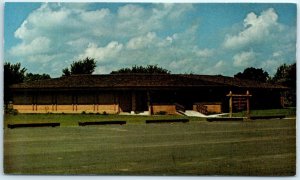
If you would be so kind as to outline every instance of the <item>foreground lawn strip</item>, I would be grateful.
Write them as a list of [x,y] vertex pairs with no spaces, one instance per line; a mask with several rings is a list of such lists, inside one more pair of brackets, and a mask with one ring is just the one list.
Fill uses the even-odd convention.
[[[151,116],[123,115],[105,115],[87,114],[83,115],[79,114],[19,114],[17,115],[5,115],[4,119],[5,127],[9,124],[35,123],[60,123],[61,126],[78,126],[78,123],[87,122],[91,122],[114,121],[126,121],[126,124],[131,123],[145,123],[146,120],[168,120],[185,119],[189,119],[189,118],[185,116],[175,115],[155,115]],[[196,121],[203,121],[206,119],[204,118],[192,117],[191,120]]]
[[[276,109],[258,110],[250,110],[250,115],[255,117],[256,116],[279,116],[292,117],[296,117],[296,108],[285,108],[283,109]],[[246,111],[241,111],[243,112],[233,113],[233,117],[246,117]],[[227,114],[226,116],[228,116]]]
[[261,175],[265,176],[276,175],[286,176],[295,174],[296,152],[296,143],[295,119],[288,120],[272,120],[248,122],[220,122],[192,121],[188,123],[160,124],[153,124],[133,123],[124,125],[75,127],[69,126],[57,128],[36,128],[4,129],[4,173],[21,174],[90,174],[113,175]]

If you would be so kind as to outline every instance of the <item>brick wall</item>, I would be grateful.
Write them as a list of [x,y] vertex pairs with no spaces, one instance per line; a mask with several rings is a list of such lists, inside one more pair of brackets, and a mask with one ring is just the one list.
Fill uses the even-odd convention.
[[118,113],[118,105],[116,104],[113,104],[109,105],[13,105],[13,108],[18,110],[18,112],[23,113],[81,113],[84,111],[87,113],[103,113],[105,112],[109,114],[114,114]]
[[221,103],[217,102],[213,103],[198,103],[193,105],[193,110],[196,111],[197,111],[197,104],[200,104],[207,107],[208,114],[209,113],[222,113],[222,107]]
[[153,104],[152,107],[152,113],[155,114],[156,114],[162,111],[162,112],[166,112],[166,114],[176,114],[176,108],[174,104]]

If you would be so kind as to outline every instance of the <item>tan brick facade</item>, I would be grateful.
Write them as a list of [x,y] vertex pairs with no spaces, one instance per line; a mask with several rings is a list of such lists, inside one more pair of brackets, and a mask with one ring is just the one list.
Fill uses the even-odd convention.
[[152,114],[157,114],[161,112],[166,112],[166,114],[176,114],[176,108],[174,104],[153,104],[152,107]]
[[117,104],[113,104],[111,105],[13,105],[13,108],[17,110],[21,113],[83,113],[81,112],[90,113],[103,113],[114,114],[118,113],[118,106]]
[[215,103],[198,103],[193,105],[193,110],[196,111],[197,111],[197,104],[200,104],[207,107],[207,112],[210,113],[222,113],[222,107],[221,103],[217,103],[217,102]]

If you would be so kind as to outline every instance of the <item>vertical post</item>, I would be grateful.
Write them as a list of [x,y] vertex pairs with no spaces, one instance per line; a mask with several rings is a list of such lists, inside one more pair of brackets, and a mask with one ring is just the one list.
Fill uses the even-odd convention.
[[32,94],[32,111],[34,111],[34,94]]
[[136,110],[136,94],[133,90],[132,95],[132,102],[131,113],[134,114]]
[[98,113],[99,109],[99,93],[97,91],[95,97],[96,95],[96,110]]
[[152,115],[152,109],[151,104],[150,93],[151,92],[147,91],[147,103],[148,107],[149,115]]
[[96,96],[94,91],[93,96],[93,110],[95,113],[96,109]]
[[74,113],[75,108],[74,110],[75,107],[74,105],[75,103],[75,97],[73,93],[72,95],[72,110]]
[[55,111],[57,111],[57,106],[58,102],[57,104],[58,99],[57,101],[58,97],[57,99],[57,94],[55,94]]
[[75,96],[75,111],[77,111],[78,97],[77,93]]
[[229,116],[231,119],[232,115],[232,91],[230,91],[229,94],[230,99],[229,100]]
[[250,94],[248,90],[247,90],[246,94],[247,102],[247,119],[250,119]]
[[120,106],[119,97],[119,93],[115,92],[115,97],[116,109],[116,113],[120,113]]

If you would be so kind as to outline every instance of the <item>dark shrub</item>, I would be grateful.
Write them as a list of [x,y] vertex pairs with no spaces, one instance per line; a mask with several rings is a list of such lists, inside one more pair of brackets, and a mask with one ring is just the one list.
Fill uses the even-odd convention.
[[102,115],[108,115],[108,114],[105,110]]
[[12,108],[8,108],[6,109],[5,110],[5,114],[17,115],[18,114],[18,110]]

